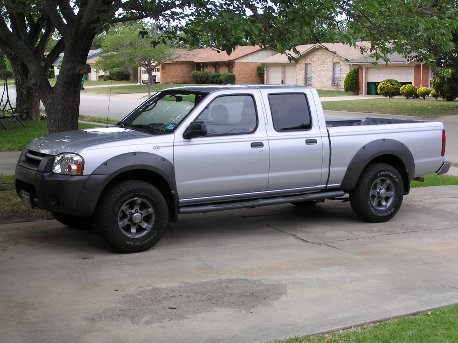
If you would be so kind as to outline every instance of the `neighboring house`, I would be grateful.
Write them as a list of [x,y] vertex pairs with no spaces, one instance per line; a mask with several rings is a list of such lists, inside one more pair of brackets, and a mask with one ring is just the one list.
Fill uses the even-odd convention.
[[[319,44],[310,44],[297,46],[298,54],[291,51],[287,52],[297,59],[290,61],[286,53],[280,53],[260,61],[266,66],[265,71],[265,84],[277,84],[300,85],[311,86],[318,89],[343,89],[344,80],[351,67],[350,60],[361,57],[362,55],[359,48],[354,48],[348,45],[337,43],[323,43]],[[365,46],[367,43],[359,43]]]
[[[102,70],[98,70],[95,68],[95,64],[99,56],[103,53],[101,49],[97,49],[93,50],[90,50],[88,54],[87,61],[87,65],[88,63],[90,67],[90,71],[88,74],[88,80],[94,81],[97,80],[100,75],[105,75],[105,72]],[[63,58],[63,54],[60,54],[60,55],[54,64],[54,72],[56,77],[59,75],[60,67]]]
[[287,54],[277,54],[261,61],[265,66],[265,84],[282,84],[311,86],[318,89],[337,90],[343,90],[345,78],[351,68],[359,68],[360,94],[377,94],[376,90],[378,83],[388,78],[396,79],[403,84],[412,82],[416,87],[429,86],[432,76],[429,67],[413,61],[409,61],[398,54],[389,55],[390,62],[386,63],[382,60],[376,60],[367,56],[361,51],[361,47],[366,48],[370,47],[369,42],[358,42],[356,48],[340,43],[328,43],[301,45],[296,47],[300,54],[289,51],[290,54],[296,57],[296,61],[290,61]]
[[[142,67],[138,67],[138,75],[137,80],[139,80],[138,83],[142,83],[144,84],[148,82],[148,75],[146,69]],[[160,75],[160,71],[161,67],[159,65],[158,67],[154,69],[152,74],[153,82],[154,83],[160,83],[161,80]]]
[[230,72],[235,74],[237,84],[257,84],[262,83],[262,79],[257,75],[257,69],[262,59],[273,55],[277,52],[270,48],[263,48],[259,46],[239,46],[229,55],[224,52],[219,52],[210,48],[189,50],[181,49],[177,49],[175,58],[171,61],[161,64],[160,77],[162,83],[193,83],[192,74],[193,71],[207,71],[219,73],[223,73]]
[[385,63],[383,60],[376,60],[370,57],[364,56],[350,61],[352,65],[359,68],[359,84],[360,94],[369,95],[373,95],[377,94],[377,89],[378,83],[386,79],[395,79],[402,84],[412,84],[416,87],[430,87],[433,76],[431,68],[427,65],[419,63],[414,60],[409,60],[399,54],[396,53],[388,55],[389,63]]

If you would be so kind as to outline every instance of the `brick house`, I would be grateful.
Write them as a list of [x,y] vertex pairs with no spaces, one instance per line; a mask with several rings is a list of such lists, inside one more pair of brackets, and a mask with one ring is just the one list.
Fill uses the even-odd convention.
[[262,79],[257,75],[257,68],[260,64],[259,61],[277,53],[272,48],[263,48],[259,46],[239,46],[229,55],[224,52],[219,52],[210,48],[189,50],[183,49],[177,49],[175,58],[171,61],[162,64],[160,68],[160,77],[161,83],[192,83],[192,72],[196,70],[220,73],[232,72],[236,75],[236,84],[257,84],[262,83]]
[[362,57],[360,49],[339,43],[323,43],[319,44],[314,44],[300,45],[295,48],[299,51],[299,55],[290,50],[288,53],[295,57],[297,61],[289,61],[287,54],[280,53],[260,61],[266,66],[265,71],[265,79],[267,84],[278,84],[301,85],[311,86],[318,89],[343,89],[343,81],[350,70],[352,66],[350,60]]
[[289,51],[290,54],[296,57],[296,61],[289,61],[287,54],[276,54],[261,61],[265,66],[265,79],[267,84],[283,84],[311,86],[318,89],[334,90],[344,90],[344,80],[351,68],[359,68],[360,94],[375,94],[378,83],[389,78],[395,79],[403,84],[412,82],[416,87],[428,86],[432,76],[429,67],[414,61],[408,61],[399,54],[388,55],[390,62],[386,63],[380,60],[376,60],[364,54],[360,49],[370,47],[369,42],[359,42],[355,48],[341,43],[327,43],[300,45],[296,47],[300,54]]

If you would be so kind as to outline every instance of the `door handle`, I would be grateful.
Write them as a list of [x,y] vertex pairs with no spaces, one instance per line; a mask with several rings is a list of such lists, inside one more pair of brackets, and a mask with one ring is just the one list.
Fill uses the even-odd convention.
[[251,148],[262,148],[264,147],[264,143],[262,142],[252,142],[251,144]]
[[307,145],[312,145],[317,144],[317,139],[306,139],[306,141],[305,141]]

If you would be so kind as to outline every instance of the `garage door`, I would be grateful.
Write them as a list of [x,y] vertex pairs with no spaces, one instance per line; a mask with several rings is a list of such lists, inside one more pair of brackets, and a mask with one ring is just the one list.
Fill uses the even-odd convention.
[[378,66],[376,67],[371,67],[367,68],[366,79],[367,82],[378,82],[382,81],[386,79],[394,79],[400,82],[413,82],[413,67],[394,67]]
[[296,65],[291,65],[293,66],[285,66],[285,74],[284,83],[288,85],[296,85]]
[[282,67],[280,66],[268,66],[267,69],[267,83],[270,84],[281,84],[282,78]]

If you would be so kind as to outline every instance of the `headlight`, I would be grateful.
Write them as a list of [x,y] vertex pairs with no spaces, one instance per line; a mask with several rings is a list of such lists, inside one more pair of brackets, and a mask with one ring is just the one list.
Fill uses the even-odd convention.
[[82,175],[84,167],[84,160],[80,155],[71,153],[63,153],[56,156],[54,160],[52,171],[57,174],[74,175]]

